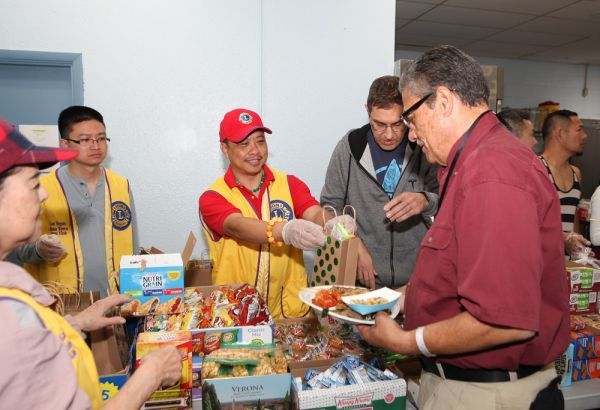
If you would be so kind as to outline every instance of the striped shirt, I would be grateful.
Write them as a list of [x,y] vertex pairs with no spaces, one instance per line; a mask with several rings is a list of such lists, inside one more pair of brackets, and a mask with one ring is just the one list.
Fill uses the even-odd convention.
[[563,191],[558,187],[548,164],[544,157],[540,155],[539,157],[547,170],[550,178],[556,189],[560,200],[562,226],[563,232],[573,232],[576,212],[577,207],[581,198],[581,187],[575,172],[572,168],[573,179],[573,183],[571,187],[568,191]]

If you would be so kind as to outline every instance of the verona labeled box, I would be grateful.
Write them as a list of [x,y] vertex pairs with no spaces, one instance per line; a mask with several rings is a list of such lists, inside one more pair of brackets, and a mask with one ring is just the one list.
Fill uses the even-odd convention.
[[289,409],[291,404],[290,385],[291,387],[291,377],[289,373],[257,376],[221,378],[202,380],[202,390],[201,395],[204,409],[214,409],[218,408],[229,409]]
[[152,254],[148,255],[141,255],[123,256],[120,265],[120,293],[130,296],[132,300],[121,308],[122,316],[142,316],[152,314],[165,314],[180,313],[183,304],[184,286],[184,271],[182,258],[180,254]]

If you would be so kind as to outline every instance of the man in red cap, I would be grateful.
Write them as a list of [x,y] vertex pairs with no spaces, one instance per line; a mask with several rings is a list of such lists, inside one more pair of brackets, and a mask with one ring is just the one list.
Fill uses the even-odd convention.
[[275,318],[304,316],[310,310],[298,297],[299,290],[307,286],[307,275],[304,267],[302,250],[314,250],[326,241],[322,226],[322,209],[304,182],[293,176],[282,173],[267,166],[268,150],[265,133],[271,134],[271,130],[265,126],[257,113],[247,109],[236,109],[226,113],[220,125],[220,138],[221,150],[231,164],[224,176],[216,180],[199,198],[200,215],[213,263],[213,284],[247,283],[257,287]]

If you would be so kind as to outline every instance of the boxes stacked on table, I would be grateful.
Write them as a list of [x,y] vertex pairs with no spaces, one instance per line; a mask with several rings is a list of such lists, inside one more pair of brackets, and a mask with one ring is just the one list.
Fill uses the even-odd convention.
[[183,330],[191,332],[192,342],[192,400],[199,400],[203,398],[204,402],[234,403],[239,404],[245,401],[248,405],[284,403],[291,400],[289,395],[291,380],[287,368],[287,362],[281,350],[276,348],[273,339],[272,318],[265,303],[254,288],[247,285],[213,286],[186,288],[183,308],[180,313],[169,315],[151,315],[146,317],[144,328],[148,332],[166,333]]
[[570,310],[572,314],[594,313],[598,313],[598,295],[600,291],[600,270],[571,262],[567,262],[567,275],[570,286]]
[[600,378],[600,314],[586,314],[584,315],[571,315],[571,341],[566,352],[555,363],[558,373],[562,375],[562,379],[561,386],[569,386],[571,383],[592,378]]
[[[294,319],[276,328],[288,343],[284,346],[276,344],[273,334],[276,327],[265,303],[254,288],[248,285],[210,286],[183,288],[184,273],[180,255],[158,254],[123,258],[120,275],[121,291],[133,299],[122,310],[122,314],[132,316],[145,316],[143,331],[139,336],[136,347],[138,364],[153,350],[168,344],[174,344],[183,352],[182,359],[183,370],[180,382],[174,387],[157,391],[148,402],[148,406],[180,398],[185,405],[187,394],[193,400],[202,400],[205,409],[227,405],[278,408],[288,408],[294,400],[291,394],[291,376],[287,368],[301,369],[302,365],[324,366],[324,359],[362,353],[357,334],[346,325],[342,327],[328,326],[322,330],[315,319]],[[373,382],[363,379],[363,387],[352,386],[340,387],[342,408],[365,402],[366,394],[376,390],[372,403],[380,403],[390,408],[404,408],[405,381],[397,379]],[[295,400],[306,403],[304,395],[329,399],[329,391],[311,392],[297,389]],[[310,332],[298,324],[304,321],[310,322]],[[293,362],[295,366],[288,366],[288,358]],[[350,395],[343,389],[354,392]]]
[[596,314],[590,314],[588,315],[573,315],[571,318],[571,335],[573,350],[572,361],[572,381],[577,381],[600,377],[600,315]]

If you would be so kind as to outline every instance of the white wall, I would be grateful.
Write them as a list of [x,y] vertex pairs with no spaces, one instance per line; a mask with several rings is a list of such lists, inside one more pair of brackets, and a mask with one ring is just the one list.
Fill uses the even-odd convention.
[[[589,93],[586,98],[581,95],[584,87],[584,65],[547,63],[522,60],[479,57],[474,56],[481,64],[496,65],[504,67],[504,93],[503,106],[508,106],[516,108],[535,107],[541,102],[549,100],[559,102],[562,108],[577,112],[581,118],[600,118],[600,66],[590,66],[588,70],[588,77],[587,86]],[[396,59],[413,59],[421,54],[413,51],[396,50]]]
[[[0,30],[0,49],[83,53],[84,103],[103,112],[111,139],[109,167],[131,179],[136,204],[141,246],[153,245],[169,252],[181,251],[190,228],[201,237],[197,208],[198,195],[226,169],[218,147],[218,126],[223,114],[230,109],[245,106],[261,112],[265,123],[275,132],[269,139],[272,165],[304,179],[318,198],[329,156],[336,142],[347,129],[361,125],[367,119],[362,108],[370,83],[376,76],[393,73],[395,1],[335,0],[182,0],[175,2],[136,0],[124,2],[92,0],[77,2],[65,0],[3,0]],[[205,247],[202,238],[196,252]]]

